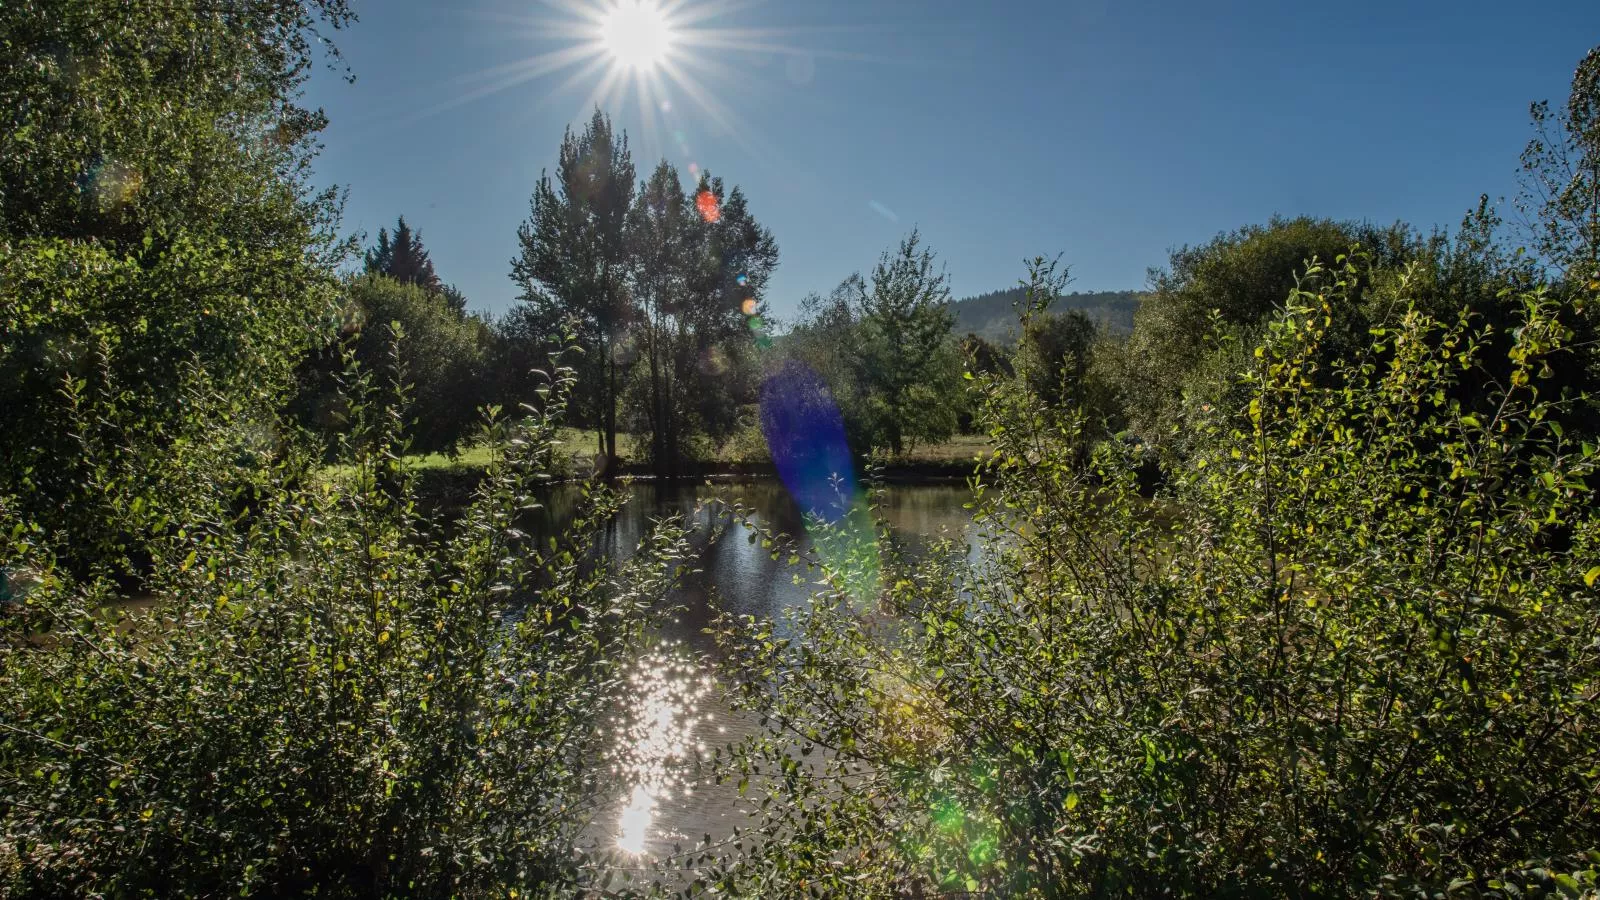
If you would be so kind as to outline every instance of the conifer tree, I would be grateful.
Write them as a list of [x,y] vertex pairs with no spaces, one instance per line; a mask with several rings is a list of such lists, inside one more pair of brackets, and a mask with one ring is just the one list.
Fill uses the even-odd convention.
[[423,245],[421,232],[412,230],[402,215],[398,219],[392,238],[387,229],[380,229],[377,246],[365,253],[365,268],[368,273],[385,275],[401,283],[415,285],[433,293],[445,293],[445,286],[436,274],[428,252]]

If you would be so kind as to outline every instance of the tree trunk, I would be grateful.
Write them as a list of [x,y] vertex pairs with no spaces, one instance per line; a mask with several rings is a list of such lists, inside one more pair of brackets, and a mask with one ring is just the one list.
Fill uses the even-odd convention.
[[605,409],[606,425],[606,469],[608,479],[612,475],[611,471],[617,459],[616,446],[616,365],[614,359],[606,360],[607,377]]
[[658,316],[652,314],[650,340],[651,388],[650,421],[652,446],[653,468],[658,476],[664,474],[666,451],[662,377],[661,323]]
[[614,479],[618,460],[616,450],[616,377],[615,346],[622,317],[618,313],[611,277],[611,264],[608,259],[602,266],[601,282],[606,308],[601,325],[601,330],[604,335],[603,378],[603,411],[606,440],[604,466],[603,470],[606,480]]
[[664,452],[661,469],[664,476],[671,478],[677,475],[677,454],[678,446],[676,428],[674,399],[676,391],[676,384],[673,376],[675,368],[674,354],[669,352],[664,374],[665,386],[663,393],[663,442]]
[[[596,458],[591,468],[595,473],[604,472],[606,464],[605,423],[604,408],[606,400],[602,367],[600,389],[595,392],[596,404],[594,411],[594,423],[597,441]],[[600,355],[602,362],[609,357],[609,337],[602,333],[600,340]]]

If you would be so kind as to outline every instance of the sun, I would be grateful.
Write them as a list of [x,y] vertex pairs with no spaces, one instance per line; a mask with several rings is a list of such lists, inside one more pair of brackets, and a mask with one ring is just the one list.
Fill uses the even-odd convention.
[[600,21],[601,41],[606,51],[619,66],[642,72],[651,71],[664,62],[672,48],[674,33],[665,11],[656,0],[616,0],[615,4],[604,13]]
[[688,141],[696,129],[768,158],[780,152],[740,118],[719,90],[726,87],[750,88],[752,72],[760,67],[786,74],[795,87],[809,85],[819,59],[859,62],[890,62],[880,56],[796,41],[805,34],[828,35],[830,41],[859,30],[866,37],[881,29],[844,26],[789,27],[770,23],[757,27],[740,23],[740,11],[761,5],[764,0],[508,0],[535,9],[530,15],[481,11],[472,14],[496,25],[509,39],[555,45],[461,77],[459,94],[418,114],[426,117],[536,80],[553,79],[535,105],[588,89],[576,115],[587,117],[596,107],[619,113],[631,104],[639,141],[635,147],[650,156],[674,154],[689,162],[690,178],[698,178]]

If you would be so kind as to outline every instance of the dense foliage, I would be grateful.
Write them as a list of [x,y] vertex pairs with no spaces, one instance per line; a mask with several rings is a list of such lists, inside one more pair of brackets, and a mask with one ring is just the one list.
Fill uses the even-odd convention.
[[[563,516],[545,515],[559,428],[575,403],[599,435],[603,470],[627,427],[661,474],[683,474],[704,444],[762,432],[807,526],[803,541],[745,519],[763,549],[819,569],[821,592],[781,620],[718,617],[708,656],[749,725],[705,769],[761,799],[746,828],[661,859],[651,890],[734,896],[1532,896],[1600,891],[1600,509],[1593,500],[1600,380],[1600,49],[1581,61],[1565,107],[1534,106],[1539,135],[1523,155],[1530,248],[1513,247],[1486,199],[1453,235],[1300,217],[1247,227],[1175,252],[1144,295],[1065,294],[1066,272],[1041,257],[1020,290],[979,297],[972,309],[1012,308],[1006,329],[959,319],[943,269],[915,231],[772,340],[764,302],[778,247],[739,189],[701,172],[687,189],[666,162],[638,184],[627,141],[598,110],[537,185],[512,272],[527,302],[495,324],[468,315],[405,219],[380,233],[360,275],[335,274],[352,249],[334,238],[338,197],[307,182],[322,117],[296,98],[327,34],[352,20],[344,0],[21,0],[0,6],[0,394],[0,894],[7,896],[562,896],[613,892],[612,876],[649,865],[583,846],[599,809],[615,799],[613,720],[637,689],[622,670],[652,646],[692,550],[684,521],[657,521],[635,555],[617,546],[623,493],[588,482]],[[905,544],[854,490],[852,458],[942,441],[969,423],[990,439],[971,481],[975,530],[924,548]],[[472,426],[489,463],[464,503],[420,500],[409,451],[457,448]]]
[[627,221],[636,189],[634,168],[626,134],[616,135],[608,118],[597,109],[585,129],[575,136],[569,129],[563,140],[555,177],[543,173],[533,193],[530,217],[518,230],[520,253],[512,262],[511,278],[522,289],[519,299],[529,304],[535,320],[545,332],[575,329],[586,355],[579,372],[596,385],[592,415],[604,457],[616,458],[616,403],[623,384],[620,372],[626,347],[627,297]]
[[5,559],[42,571],[0,646],[0,893],[16,897],[188,895],[465,896],[566,894],[591,876],[594,861],[574,855],[575,840],[595,813],[608,758],[600,724],[625,687],[618,671],[639,652],[645,613],[667,588],[682,550],[673,532],[663,529],[625,569],[596,563],[590,554],[621,499],[599,489],[587,490],[571,525],[543,546],[522,531],[552,460],[552,443],[572,375],[559,369],[541,404],[516,421],[492,423],[485,437],[496,455],[471,504],[452,528],[420,512],[401,455],[399,418],[366,376],[350,368],[356,430],[345,478],[296,486],[293,467],[268,470],[254,515],[238,518],[215,486],[174,535],[152,543],[154,605],[127,610],[104,582],[80,581],[48,568],[48,556],[26,536],[8,541]]
[[518,333],[550,332],[572,322],[590,359],[586,373],[595,384],[590,417],[605,458],[617,457],[618,411],[640,439],[639,448],[658,474],[678,475],[682,462],[696,455],[695,439],[725,440],[733,431],[742,405],[753,400],[753,352],[765,288],[778,261],[777,242],[752,216],[743,192],[702,171],[685,190],[675,167],[664,161],[638,186],[626,134],[616,135],[609,119],[598,111],[581,133],[565,135],[555,176],[543,175],[534,192],[530,217],[519,230],[520,255],[513,260],[511,276],[527,305],[510,322]]
[[786,338],[784,354],[805,364],[821,375],[841,409],[850,446],[862,455],[875,449],[896,455],[919,444],[943,441],[955,431],[961,411],[960,394],[961,354],[953,338],[948,277],[914,230],[894,250],[884,252],[868,279],[854,274],[825,297],[813,295],[803,304],[801,320]]
[[773,236],[753,218],[741,188],[726,189],[722,180],[703,172],[686,192],[674,167],[663,161],[639,190],[629,219],[631,314],[633,340],[638,349],[633,381],[624,399],[629,420],[644,455],[660,475],[679,475],[682,462],[697,457],[696,439],[716,444],[726,440],[737,427],[742,405],[753,401],[756,391],[755,341],[752,334],[764,309],[763,295],[779,256]]
[[[305,173],[323,117],[294,103],[323,26],[340,27],[351,18],[342,0],[263,0],[175,10],[163,2],[29,1],[0,8],[0,41],[9,64],[0,69],[0,107],[9,121],[0,131],[0,466],[0,498],[48,535],[54,552],[80,570],[103,564],[137,581],[146,541],[185,516],[188,486],[218,457],[271,449],[270,414],[289,386],[297,348],[328,322],[334,299],[326,264],[339,249],[330,239],[334,196],[309,190]],[[197,396],[216,419],[193,414]]]
[[[1405,228],[1376,229],[1360,224],[1299,218],[1275,219],[1262,226],[1247,226],[1197,246],[1184,246],[1172,252],[1168,267],[1151,272],[1151,289],[1141,303],[1127,340],[1102,347],[1095,366],[1099,379],[1113,388],[1130,427],[1147,441],[1166,443],[1183,418],[1198,406],[1208,403],[1241,363],[1240,355],[1255,343],[1310,259],[1331,260],[1358,245],[1377,256],[1381,268],[1392,268],[1405,259],[1411,237]],[[1365,294],[1365,285],[1354,285],[1344,303],[1360,304]]]
[[1035,393],[1053,406],[1079,406],[1087,399],[1083,394],[1090,386],[1089,368],[1098,331],[1092,321],[1076,309],[1054,315],[1043,309],[1038,314],[1028,316],[1019,345],[1020,367],[1029,373]]
[[[305,171],[323,118],[293,100],[323,35],[351,18],[342,2],[249,2],[189,5],[64,0],[7,4],[0,13],[5,128],[0,138],[0,566],[6,602],[0,622],[0,893],[9,896],[333,895],[368,896],[568,892],[590,876],[571,848],[603,793],[599,720],[620,688],[616,669],[635,654],[646,609],[667,588],[678,543],[667,531],[626,571],[594,562],[591,550],[619,498],[590,490],[573,525],[538,547],[524,533],[572,378],[565,371],[542,384],[543,402],[483,435],[495,459],[474,501],[451,526],[419,511],[402,458],[407,397],[356,365],[417,380],[430,429],[447,400],[431,396],[471,329],[439,296],[372,276],[349,283],[345,309],[331,268],[345,248],[331,240],[335,195],[308,190]],[[364,326],[340,359],[339,476],[316,472],[323,455],[278,414],[303,355],[345,325]],[[409,334],[394,354],[390,321]]]
[[1524,191],[1519,204],[1526,217],[1532,245],[1544,263],[1558,273],[1573,280],[1600,278],[1600,46],[1590,51],[1576,68],[1567,104],[1553,112],[1545,101],[1532,104],[1531,115],[1538,133],[1522,153]]
[[[340,332],[302,364],[293,410],[301,421],[326,437],[348,433],[351,423],[339,385],[343,350],[351,349],[364,370],[409,384],[406,433],[415,449],[428,452],[453,449],[476,436],[480,407],[496,400],[489,370],[495,335],[482,319],[461,315],[445,292],[402,282],[383,275],[370,274],[347,280],[342,286],[345,301]],[[398,353],[391,353],[392,331],[400,335]],[[531,397],[534,385],[526,383],[517,397]],[[530,360],[524,371],[534,368]]]
[[0,100],[9,122],[0,132],[0,233],[12,239],[24,236],[93,239],[123,252],[140,247],[147,233],[160,237],[199,228],[260,249],[302,245],[318,225],[331,195],[305,192],[306,167],[326,117],[297,105],[296,96],[325,39],[324,27],[343,28],[354,18],[344,0],[261,0],[180,6],[148,0],[22,0],[0,10],[0,39],[8,64],[0,74]]
[[[1202,450],[1151,504],[1140,496],[1134,455],[1106,444],[1083,466],[1085,423],[1073,409],[1042,404],[1025,377],[983,381],[984,415],[997,452],[974,481],[981,559],[967,564],[962,553],[885,562],[882,596],[859,596],[848,566],[825,565],[835,592],[783,628],[753,622],[721,634],[744,679],[746,702],[774,725],[773,737],[752,739],[740,756],[769,798],[754,850],[717,874],[731,893],[891,895],[951,890],[1007,895],[1334,895],[1492,889],[1524,860],[1577,853],[1600,843],[1600,746],[1593,721],[1600,664],[1600,522],[1589,500],[1596,448],[1568,437],[1553,417],[1563,402],[1545,391],[1546,363],[1577,351],[1544,290],[1526,293],[1507,349],[1510,377],[1490,387],[1489,414],[1470,414],[1451,394],[1490,363],[1495,329],[1469,314],[1442,320],[1402,303],[1372,329],[1360,354],[1324,362],[1322,346],[1369,273],[1348,263],[1309,269],[1242,372],[1237,402],[1193,421]],[[863,602],[897,613],[904,626],[862,612]]]

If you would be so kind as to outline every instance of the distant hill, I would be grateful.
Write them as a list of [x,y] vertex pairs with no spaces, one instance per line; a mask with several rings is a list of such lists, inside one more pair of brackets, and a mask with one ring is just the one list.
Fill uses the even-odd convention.
[[[1016,306],[1023,298],[1025,289],[1019,287],[970,297],[954,302],[951,307],[956,317],[953,333],[960,335],[975,333],[991,341],[1007,344],[1015,342],[1017,326]],[[1051,312],[1078,310],[1114,333],[1131,333],[1134,313],[1144,295],[1135,291],[1112,291],[1108,292],[1076,292],[1064,295],[1051,305]]]

